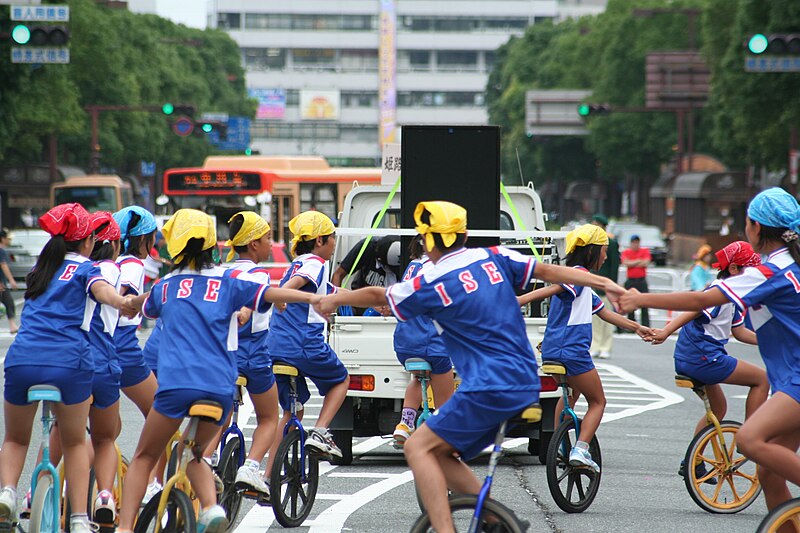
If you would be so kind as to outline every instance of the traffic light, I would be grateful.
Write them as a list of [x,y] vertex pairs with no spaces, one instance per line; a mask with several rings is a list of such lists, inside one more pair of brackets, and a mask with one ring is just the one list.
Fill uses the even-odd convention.
[[195,111],[195,106],[188,104],[180,104],[164,103],[161,108],[163,113],[169,116],[174,114],[179,115],[186,116],[190,117],[194,115]]
[[767,54],[768,55],[800,55],[800,33],[786,34],[770,34],[768,35],[759,33],[751,36],[747,42],[747,48],[749,52],[755,55]]
[[216,121],[203,121],[195,123],[195,132],[199,135],[211,134],[212,132],[216,132],[220,141],[227,141],[227,131],[228,127],[227,123]]
[[611,106],[608,104],[593,104],[583,103],[579,105],[577,111],[579,116],[584,118],[593,115],[603,115],[608,114],[611,110]]
[[64,25],[51,25],[39,24],[17,23],[12,26],[11,31],[11,37],[14,44],[21,46],[48,47],[63,47],[68,45],[70,34],[68,27]]

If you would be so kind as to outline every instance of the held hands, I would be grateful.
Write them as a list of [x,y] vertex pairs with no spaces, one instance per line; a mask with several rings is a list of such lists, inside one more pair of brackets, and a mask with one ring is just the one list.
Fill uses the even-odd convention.
[[670,334],[664,329],[654,329],[653,331],[654,333],[649,339],[653,345],[657,345],[661,344],[668,338]]
[[634,288],[625,291],[623,288],[623,293],[615,304],[618,305],[618,309],[620,313],[631,313],[640,307],[636,301],[638,297],[641,293]]
[[338,306],[335,301],[334,295],[328,295],[326,296],[317,296],[312,300],[312,304],[316,312],[328,319],[332,313],[336,310]]
[[120,314],[125,317],[131,319],[135,317],[140,312],[140,308],[137,304],[137,298],[131,294],[121,297],[121,301],[119,307]]
[[638,335],[646,342],[652,342],[652,340],[656,334],[656,330],[652,328],[643,326],[640,325],[636,330],[637,335]]
[[[237,314],[237,319],[239,326],[244,326],[250,319],[252,315],[253,310],[246,307],[242,307]],[[285,308],[285,304],[284,305]]]
[[606,295],[612,304],[621,312],[620,299],[627,291],[625,288],[610,280],[608,282],[604,288]]
[[273,303],[273,307],[279,311],[277,312],[284,312],[287,306],[287,303],[283,302]]

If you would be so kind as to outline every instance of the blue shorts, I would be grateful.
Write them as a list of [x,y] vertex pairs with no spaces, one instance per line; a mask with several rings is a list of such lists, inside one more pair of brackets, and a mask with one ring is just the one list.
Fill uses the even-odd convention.
[[238,373],[247,378],[247,386],[246,386],[248,393],[252,395],[261,394],[269,390],[276,381],[271,366],[256,369],[250,368],[239,368]]
[[30,387],[37,385],[51,385],[61,389],[62,403],[66,405],[72,405],[81,403],[87,400],[92,393],[93,371],[58,367],[50,367],[34,365],[11,366],[5,369],[5,378],[4,397],[7,402],[17,406],[28,405],[27,392]]
[[737,359],[725,353],[707,357],[703,356],[695,361],[691,362],[675,359],[675,371],[679,374],[685,375],[703,383],[709,385],[721,383],[731,375],[735,369],[737,364]]
[[585,352],[585,356],[557,357],[543,357],[543,360],[550,360],[562,363],[566,367],[566,376],[574,376],[581,375],[596,368],[589,352]]
[[141,363],[135,366],[123,366],[120,381],[120,387],[123,388],[131,387],[137,385],[145,380],[150,376],[151,372],[150,368],[142,360]]
[[231,394],[222,395],[195,389],[172,389],[164,391],[160,390],[156,393],[153,408],[161,414],[169,418],[176,419],[181,419],[187,417],[191,406],[196,402],[202,400],[218,402],[223,407],[223,415],[217,425],[224,425],[227,421],[228,415],[232,409],[233,395]]
[[105,409],[111,406],[119,400],[120,396],[120,374],[105,372],[94,372],[92,383],[93,406],[100,409]]
[[[320,395],[325,396],[331,388],[345,381],[348,376],[347,370],[330,347],[326,344],[323,350],[310,354],[304,354],[299,357],[273,357],[273,365],[283,362],[297,368],[300,374],[312,380],[319,391]],[[290,397],[289,376],[281,375],[276,375],[275,379],[278,385],[279,403],[284,410],[291,409]],[[305,379],[297,379],[298,402],[305,404],[309,399],[310,395]]]
[[453,367],[451,360],[448,356],[429,356],[406,354],[397,353],[397,358],[400,363],[404,365],[406,360],[410,358],[419,358],[429,362],[432,368],[431,373],[434,374],[444,374],[452,371]]
[[487,446],[494,442],[497,432],[502,422],[516,416],[524,409],[539,399],[539,391],[534,389],[526,391],[487,391],[465,392],[459,390],[425,422],[432,431],[459,452],[464,461],[476,456]]

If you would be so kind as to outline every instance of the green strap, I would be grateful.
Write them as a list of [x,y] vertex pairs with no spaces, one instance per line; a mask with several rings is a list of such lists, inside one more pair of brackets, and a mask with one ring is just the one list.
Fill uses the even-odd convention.
[[[376,229],[380,224],[384,216],[390,205],[392,200],[400,185],[401,177],[399,177],[392,188],[385,203],[384,204],[372,226],[371,229]],[[365,250],[372,238],[372,235],[368,235],[361,247],[355,260],[342,284],[342,287],[346,287]]]
[[[501,180],[500,189],[502,194],[508,204],[514,218],[517,224],[522,231],[528,231],[524,224],[504,185]],[[527,241],[534,255],[538,261],[541,261],[541,257],[536,249],[530,236],[526,236]]]

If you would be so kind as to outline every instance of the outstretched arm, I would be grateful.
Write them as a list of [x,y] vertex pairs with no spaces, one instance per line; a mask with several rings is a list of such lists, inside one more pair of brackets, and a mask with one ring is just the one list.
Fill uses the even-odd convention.
[[652,338],[653,345],[657,345],[663,343],[667,338],[680,328],[687,324],[699,316],[700,312],[691,311],[683,313],[668,323],[666,325],[663,329],[659,329],[655,330],[655,334]]
[[385,293],[386,289],[382,287],[365,287],[360,289],[351,291],[339,291],[321,298],[318,302],[315,302],[315,310],[323,316],[327,316],[340,306],[344,305],[348,305],[365,308],[369,307],[378,308],[388,304]]
[[743,325],[732,328],[732,333],[735,338],[740,341],[749,344],[754,345],[758,345],[757,337],[756,333]]
[[662,309],[686,311],[701,311],[706,308],[718,306],[730,302],[721,290],[715,286],[710,289],[702,292],[692,291],[679,292],[667,294],[641,293],[635,289],[631,289],[620,298],[621,312],[630,312],[643,307]]
[[127,301],[130,300],[130,297],[124,297],[117,293],[116,289],[106,281],[98,280],[92,284],[90,290],[96,301],[102,304],[109,305],[121,311]]
[[320,297],[315,294],[284,287],[285,288],[270,288],[263,292],[263,297],[264,301],[275,303],[312,303]]
[[537,262],[534,274],[536,278],[545,281],[555,284],[565,283],[586,286],[605,291],[610,301],[616,304],[620,297],[626,293],[626,289],[611,280],[607,278],[578,269],[574,268]]
[[643,326],[632,320],[615,312],[607,307],[603,307],[597,314],[601,319],[609,323],[636,333],[644,340],[649,340],[655,332],[651,328]]
[[540,300],[556,295],[564,290],[561,286],[554,284],[549,286],[531,291],[517,297],[518,302],[520,306],[526,305],[528,303],[533,301]]

